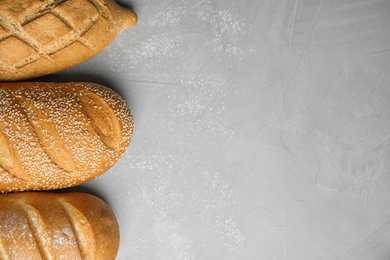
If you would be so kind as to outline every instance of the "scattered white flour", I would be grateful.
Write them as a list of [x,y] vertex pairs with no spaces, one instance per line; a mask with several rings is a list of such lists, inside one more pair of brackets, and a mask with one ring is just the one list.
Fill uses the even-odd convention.
[[[243,234],[235,220],[234,213],[239,206],[239,202],[227,184],[221,172],[208,170],[209,166],[201,161],[196,160],[202,157],[190,152],[183,155],[173,154],[167,154],[161,148],[149,149],[133,146],[133,152],[126,160],[128,164],[127,171],[135,173],[135,183],[129,196],[132,200],[130,213],[136,216],[129,217],[135,230],[128,233],[133,243],[137,245],[138,259],[145,259],[147,252],[153,252],[153,259],[202,259],[201,252],[213,249],[215,256],[233,255],[239,253],[244,246],[245,242]],[[146,155],[145,150],[149,151]]]

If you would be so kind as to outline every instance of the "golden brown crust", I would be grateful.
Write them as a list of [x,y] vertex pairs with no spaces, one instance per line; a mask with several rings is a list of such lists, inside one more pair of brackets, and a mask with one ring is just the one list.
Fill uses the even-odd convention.
[[114,112],[104,100],[104,99],[90,91],[82,91],[79,98],[80,98],[82,109],[86,116],[90,119],[91,123],[95,130],[101,138],[104,143],[109,147],[113,149],[119,148],[121,140],[121,127],[120,122],[117,118]]
[[63,193],[26,192],[22,193],[2,194],[0,198],[0,259],[27,259],[31,260],[40,259],[109,260],[115,259],[119,245],[119,227],[113,212],[105,202],[94,196],[82,193]]
[[77,168],[73,159],[72,155],[65,145],[61,138],[60,138],[54,122],[50,122],[46,116],[42,113],[40,109],[36,108],[31,102],[21,95],[16,97],[19,102],[20,106],[25,113],[26,117],[30,124],[39,142],[46,153],[50,158],[58,167],[67,171],[74,172],[78,169]]
[[18,83],[0,83],[0,139],[0,192],[6,192],[28,190],[49,190],[74,186],[101,175],[115,163],[125,151],[131,139],[133,124],[132,116],[124,100],[112,90],[104,86],[92,83],[61,83],[23,82]]
[[1,0],[0,5],[0,81],[12,81],[36,77],[64,70],[80,63],[94,56],[103,50],[122,30],[134,26],[137,22],[137,17],[135,13],[116,4],[115,0]]

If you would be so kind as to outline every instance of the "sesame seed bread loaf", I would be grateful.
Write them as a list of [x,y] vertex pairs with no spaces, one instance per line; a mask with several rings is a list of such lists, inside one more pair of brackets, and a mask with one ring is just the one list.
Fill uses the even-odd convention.
[[59,193],[37,192],[26,192],[20,193],[0,194],[0,259],[35,260],[47,259],[96,260],[114,260],[117,255],[120,237],[118,224],[113,212],[105,202],[94,196],[82,193]]
[[6,192],[32,190],[49,190],[75,186],[94,178],[106,172],[121,156],[127,148],[131,139],[133,128],[133,121],[131,113],[124,100],[116,92],[102,85],[91,83],[66,83],[17,82],[13,83],[0,83],[0,192]]
[[135,13],[118,5],[114,0],[0,0],[0,81],[16,81],[51,74],[74,66],[98,54],[124,29],[134,26],[137,22],[137,17]]

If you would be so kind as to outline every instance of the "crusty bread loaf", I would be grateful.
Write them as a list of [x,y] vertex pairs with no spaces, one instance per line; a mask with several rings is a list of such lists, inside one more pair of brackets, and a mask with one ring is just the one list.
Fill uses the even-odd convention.
[[0,260],[39,260],[43,259],[52,260],[68,259],[75,260],[114,260],[117,254],[120,237],[118,224],[112,211],[107,204],[97,197],[88,194],[80,193],[25,192],[21,193],[0,194]]
[[130,111],[125,102],[116,92],[104,86],[92,83],[61,83],[22,82],[18,83],[0,83],[0,192],[5,192],[29,190],[49,190],[74,186],[87,181],[104,173],[116,162],[127,148],[131,139],[133,127],[133,121]]
[[0,81],[12,81],[36,77],[60,71],[69,68],[82,62],[101,52],[121,31],[132,26],[137,23],[137,17],[135,13],[116,4],[114,0],[0,0]]

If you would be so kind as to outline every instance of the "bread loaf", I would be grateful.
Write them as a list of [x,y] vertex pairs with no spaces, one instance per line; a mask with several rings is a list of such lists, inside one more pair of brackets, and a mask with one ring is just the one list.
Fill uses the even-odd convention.
[[118,224],[112,211],[106,203],[94,196],[82,193],[65,193],[27,192],[23,193],[0,194],[0,260],[31,260],[52,259],[58,260],[62,259],[81,260],[111,260],[115,259],[118,249],[120,237]]
[[118,160],[128,146],[132,136],[133,124],[131,113],[124,100],[114,91],[104,86],[92,83],[63,83],[21,82],[19,83],[0,83],[0,192],[5,192],[31,190],[49,190],[74,186],[87,181],[104,173]]
[[36,77],[60,71],[69,68],[82,62],[101,52],[121,31],[132,26],[137,23],[137,17],[135,13],[116,4],[114,0],[1,0],[0,5],[0,81],[12,81]]

